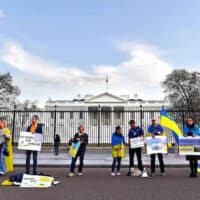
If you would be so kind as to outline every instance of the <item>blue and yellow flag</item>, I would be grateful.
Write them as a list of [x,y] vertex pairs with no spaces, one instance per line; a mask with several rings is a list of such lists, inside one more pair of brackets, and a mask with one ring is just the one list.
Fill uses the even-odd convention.
[[78,140],[78,142],[74,143],[74,141],[70,147],[69,153],[72,158],[75,158],[77,154],[80,147],[80,143],[81,144]]
[[178,145],[179,141],[179,137],[183,136],[183,133],[182,132],[175,121],[174,122],[174,118],[170,116],[164,108],[163,108],[161,112],[160,123],[163,126],[171,130],[174,137]]
[[197,171],[199,174],[200,172],[200,164],[198,164]]

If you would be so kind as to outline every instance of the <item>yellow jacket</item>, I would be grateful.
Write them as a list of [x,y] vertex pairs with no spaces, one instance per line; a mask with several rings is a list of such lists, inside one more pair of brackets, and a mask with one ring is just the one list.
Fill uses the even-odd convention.
[[13,156],[12,141],[12,137],[9,129],[8,128],[4,128],[3,131],[5,133],[10,136],[10,140],[7,141],[7,147],[9,154],[9,156],[5,156],[6,172],[13,172]]

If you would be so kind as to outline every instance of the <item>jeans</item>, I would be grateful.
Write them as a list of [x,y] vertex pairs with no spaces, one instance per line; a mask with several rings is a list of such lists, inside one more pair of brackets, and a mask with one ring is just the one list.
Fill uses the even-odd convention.
[[142,148],[137,148],[133,149],[129,149],[129,163],[130,161],[129,165],[130,163],[130,168],[134,168],[134,154],[136,153],[138,165],[138,169],[142,171],[143,171],[143,166],[141,156],[142,152]]
[[191,170],[192,175],[193,174],[197,174],[197,170],[198,164],[197,158],[194,156],[188,156],[189,161]]
[[[165,171],[163,158],[163,154],[159,153],[157,154],[158,156],[160,167],[161,173],[164,173]],[[151,154],[151,173],[155,173],[155,162],[156,154]]]
[[59,143],[55,142],[54,145],[54,151],[55,155],[58,155],[59,151]]
[[115,172],[116,165],[117,163],[117,172],[119,172],[121,167],[121,157],[116,157],[114,158],[113,159],[112,168],[112,172]]
[[5,174],[6,173],[5,158],[4,153],[3,153],[5,148],[7,147],[3,145],[0,145],[0,172],[3,172]]
[[37,162],[38,152],[36,151],[26,151],[26,173],[29,174],[30,172],[30,165],[31,153],[33,153],[33,174],[37,174]]
[[70,172],[74,173],[76,163],[78,156],[80,160],[79,168],[78,166],[78,172],[80,172],[81,174],[83,167],[83,163],[84,159],[85,151],[79,151],[74,159],[73,157],[72,160],[70,168]]

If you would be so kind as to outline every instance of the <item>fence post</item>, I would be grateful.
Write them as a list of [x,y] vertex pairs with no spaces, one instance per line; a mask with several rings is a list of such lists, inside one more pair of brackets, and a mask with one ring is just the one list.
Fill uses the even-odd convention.
[[184,127],[185,121],[185,115],[184,110],[184,106],[182,104],[182,127]]
[[142,129],[143,125],[143,121],[142,123],[143,119],[143,112],[142,105],[140,105],[140,126]]
[[101,129],[100,124],[100,120],[101,108],[99,104],[98,109],[98,147],[100,147],[100,130],[101,132],[100,127]]
[[14,143],[15,126],[15,122],[16,114],[16,105],[14,105],[13,117],[12,130],[12,147]]
[[56,116],[57,110],[56,111],[57,106],[55,104],[54,117],[54,137],[55,139],[56,131],[56,127],[57,115]]

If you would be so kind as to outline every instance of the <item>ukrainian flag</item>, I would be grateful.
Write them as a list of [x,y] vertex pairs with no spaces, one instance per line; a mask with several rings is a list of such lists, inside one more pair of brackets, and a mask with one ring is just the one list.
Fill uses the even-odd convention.
[[112,137],[112,155],[114,158],[117,157],[125,158],[125,144],[124,146],[122,138],[121,140],[113,134]]
[[174,118],[170,116],[164,108],[163,108],[161,112],[160,123],[163,126],[171,130],[174,137],[178,145],[179,141],[179,137],[183,136],[183,133],[182,132],[175,121],[174,122]]
[[200,164],[198,164],[197,171],[199,174],[200,172]]
[[70,147],[69,153],[72,158],[75,158],[77,154],[80,147],[80,143],[81,144],[78,140],[78,142],[74,143],[74,141]]

